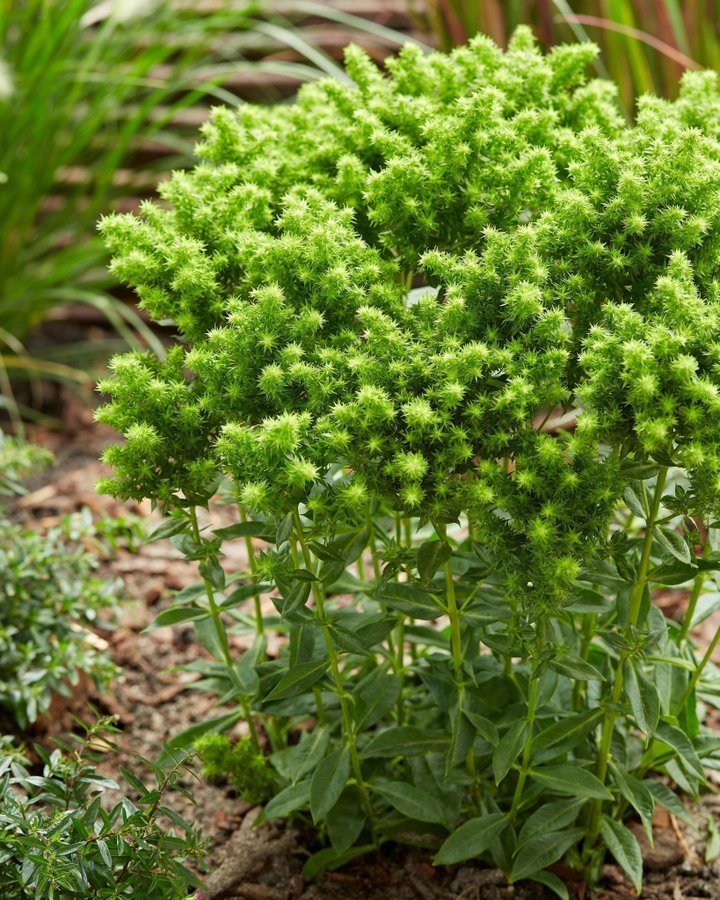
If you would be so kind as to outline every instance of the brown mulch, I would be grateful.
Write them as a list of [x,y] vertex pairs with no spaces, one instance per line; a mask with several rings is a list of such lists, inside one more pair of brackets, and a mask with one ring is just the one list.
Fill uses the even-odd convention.
[[[180,797],[171,802],[212,841],[203,900],[452,900],[542,900],[555,896],[529,881],[509,887],[500,871],[474,865],[435,869],[417,849],[393,845],[312,882],[300,874],[305,861],[317,848],[312,835],[279,823],[253,827],[258,811],[237,798],[229,787],[199,781],[191,785],[197,806],[190,809]],[[169,598],[168,589],[179,589],[197,579],[196,571],[166,542],[143,546],[136,555],[121,548],[102,563],[102,574],[123,579],[127,596],[117,630],[100,635],[122,672],[108,697],[77,696],[72,704],[59,705],[36,729],[36,737],[50,737],[72,727],[72,714],[82,713],[88,699],[119,719],[118,753],[110,755],[100,768],[112,775],[123,765],[144,776],[137,754],[154,760],[169,737],[204,717],[219,714],[211,698],[190,688],[195,676],[177,669],[205,654],[190,628],[163,628],[148,634],[141,633]],[[96,494],[93,487],[103,470],[97,455],[112,436],[84,421],[77,427],[71,441],[44,436],[54,442],[58,463],[33,484],[30,493],[15,504],[13,515],[33,527],[51,527],[65,514],[88,508],[97,516],[129,513],[152,518],[148,504],[122,504]],[[720,897],[720,863],[704,863],[708,815],[720,818],[720,798],[710,794],[693,810],[698,832],[680,826],[669,816],[657,819],[655,851],[645,848],[646,881],[643,896],[655,900],[690,900]],[[567,879],[573,900],[624,900],[637,896],[616,866],[608,865],[603,871],[603,889],[594,893]],[[230,570],[245,568],[242,542],[234,542],[236,557],[229,560]],[[697,637],[701,641],[713,633],[714,622]],[[249,641],[234,637],[238,654]]]

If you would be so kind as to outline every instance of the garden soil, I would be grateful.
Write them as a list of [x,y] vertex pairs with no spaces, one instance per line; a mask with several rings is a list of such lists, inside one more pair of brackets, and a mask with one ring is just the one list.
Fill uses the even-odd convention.
[[[542,900],[556,896],[530,881],[508,887],[501,872],[477,864],[434,869],[425,853],[414,848],[395,845],[313,882],[301,876],[303,862],[318,849],[311,834],[277,823],[255,826],[259,811],[238,799],[230,787],[187,779],[198,804],[192,808],[180,797],[171,800],[181,814],[198,826],[211,844],[202,900]],[[154,760],[169,737],[201,719],[218,713],[210,698],[192,688],[193,675],[177,669],[204,654],[191,628],[159,629],[147,635],[142,631],[169,600],[169,592],[197,579],[192,567],[165,542],[143,546],[136,554],[122,547],[104,556],[102,576],[123,581],[126,595],[118,628],[92,637],[106,646],[122,672],[106,697],[79,692],[70,703],[62,701],[35,727],[34,740],[48,740],[72,728],[72,715],[88,716],[87,702],[118,718],[118,750],[101,761],[102,772],[118,778],[120,765],[146,776],[137,755]],[[32,485],[30,493],[17,502],[13,514],[32,528],[50,527],[66,514],[88,508],[93,516],[132,514],[153,519],[149,505],[120,503],[96,494],[93,486],[104,469],[97,461],[100,449],[114,438],[81,416],[60,437],[49,432],[39,437],[57,453],[57,463]],[[691,810],[698,828],[691,830],[668,816],[656,820],[655,850],[645,847],[646,882],[643,897],[659,900],[720,899],[720,861],[705,863],[709,816],[720,822],[720,797],[711,792]],[[616,866],[605,866],[601,891],[591,892],[560,868],[573,900],[623,900],[637,896]],[[229,559],[229,568],[244,569],[243,549],[238,549],[238,557]],[[702,644],[719,624],[709,621],[706,632],[695,637]],[[237,637],[234,651],[240,654],[247,643]]]

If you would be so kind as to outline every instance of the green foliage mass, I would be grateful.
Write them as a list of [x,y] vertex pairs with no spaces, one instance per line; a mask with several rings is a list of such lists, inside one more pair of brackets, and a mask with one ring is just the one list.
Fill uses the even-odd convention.
[[[110,623],[117,608],[118,584],[96,577],[97,562],[81,543],[80,537],[94,535],[96,529],[81,516],[66,517],[59,525],[44,531],[32,531],[10,520],[0,505],[0,703],[23,729],[49,710],[54,695],[70,696],[82,677],[87,675],[99,690],[106,688],[115,672],[115,667],[107,655],[95,648],[89,638],[91,628]],[[22,491],[21,479],[48,462],[51,454],[20,440],[0,435],[0,494]]]
[[203,775],[210,780],[219,780],[228,779],[243,800],[254,805],[268,800],[272,794],[273,776],[265,757],[257,752],[249,739],[244,738],[233,743],[224,734],[205,734],[195,743],[195,748],[203,765]]
[[42,763],[32,775],[29,760],[6,739],[2,739],[3,755],[0,764],[0,885],[2,896],[11,900],[32,897],[41,900],[72,900],[91,897],[106,900],[115,898],[160,897],[178,900],[187,897],[191,887],[200,887],[200,880],[184,863],[203,857],[204,846],[192,826],[167,804],[172,792],[187,793],[179,783],[187,773],[187,764],[179,764],[166,773],[146,762],[154,783],[151,789],[129,772],[124,773],[138,804],[125,795],[110,806],[101,795],[119,789],[118,783],[98,773],[95,767],[103,754],[116,749],[109,737],[115,730],[109,717],[83,727],[83,734],[70,743],[60,742],[51,753],[36,745],[34,749]]
[[[720,504],[719,330],[720,98],[713,74],[686,74],[677,102],[645,98],[633,127],[620,117],[611,85],[584,76],[594,50],[586,46],[559,47],[544,57],[521,28],[504,54],[484,37],[446,56],[405,48],[383,74],[357,48],[347,50],[350,85],[327,81],[304,88],[293,107],[217,110],[204,131],[198,167],[162,185],[163,206],[147,203],[140,217],[111,216],[102,223],[116,275],[134,286],[151,316],[176,322],[179,339],[163,361],[139,353],[118,358],[101,389],[111,397],[98,416],[126,436],[105,454],[115,471],[102,487],[120,497],[151,498],[172,516],[160,531],[200,563],[205,586],[180,598],[163,622],[191,621],[215,658],[204,684],[239,704],[238,717],[261,717],[279,779],[267,816],[308,811],[333,845],[307,872],[415,829],[432,845],[449,833],[437,861],[449,862],[486,853],[514,880],[531,875],[561,892],[545,868],[562,856],[594,878],[606,846],[639,886],[640,850],[621,820],[631,806],[648,826],[655,802],[679,808],[677,799],[646,774],[660,770],[694,793],[717,746],[699,729],[694,700],[710,670],[696,660],[687,634],[717,559],[709,535]],[[271,544],[251,565],[251,579],[231,592],[220,561],[222,541],[241,537]],[[241,508],[241,523],[207,538],[194,510],[215,497],[223,481]],[[651,602],[651,584],[693,585],[689,618],[677,628]],[[236,607],[255,596],[258,640],[253,652],[234,664],[224,626],[249,621]],[[315,717],[309,768],[287,743],[287,730],[303,716]],[[289,637],[279,659],[266,659],[265,626]],[[259,595],[273,590],[279,619],[263,620]]]

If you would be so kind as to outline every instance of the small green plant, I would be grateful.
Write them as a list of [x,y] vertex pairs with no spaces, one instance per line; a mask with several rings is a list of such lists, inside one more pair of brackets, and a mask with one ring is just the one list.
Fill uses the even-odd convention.
[[[151,316],[176,321],[179,340],[163,362],[142,353],[116,358],[99,418],[126,436],[104,456],[115,472],[101,487],[119,497],[151,498],[168,517],[156,532],[197,563],[202,580],[180,592],[156,625],[191,624],[214,659],[192,665],[204,677],[194,685],[237,707],[170,740],[171,751],[245,720],[254,752],[265,752],[275,772],[274,793],[263,814],[310,819],[328,844],[305,865],[309,876],[395,839],[424,845],[442,865],[480,857],[501,868],[511,881],[531,878],[566,898],[568,889],[548,867],[562,859],[594,883],[608,850],[639,890],[643,878],[640,848],[625,819],[639,817],[651,841],[654,806],[685,816],[677,791],[697,795],[720,743],[697,719],[697,697],[712,700],[718,681],[707,654],[697,658],[689,630],[718,605],[716,532],[720,492],[720,98],[711,73],[687,75],[676,103],[643,97],[636,126],[624,122],[610,84],[585,78],[593,47],[563,46],[542,57],[526,29],[518,31],[505,54],[483,37],[446,56],[407,47],[380,72],[356,47],[346,53],[351,85],[328,80],[304,89],[293,107],[217,110],[199,145],[200,164],[162,186],[163,207],[147,203],[141,217],[109,217],[102,224],[117,276],[133,284]],[[652,599],[655,588],[692,592],[683,622],[669,621]],[[201,511],[221,495],[239,504],[237,524],[212,529]],[[234,539],[247,543],[249,572],[230,571],[221,551]],[[253,648],[236,660],[227,635],[235,630],[255,632]],[[283,638],[278,656],[266,653],[270,629]],[[264,614],[262,598],[271,598],[276,614]]]
[[0,432],[0,497],[24,493],[23,480],[45,467],[51,462],[52,454],[45,449],[27,442],[18,437],[12,437]]
[[84,734],[74,737],[74,743],[59,742],[51,753],[36,745],[34,749],[42,762],[42,774],[31,774],[26,756],[4,738],[0,763],[0,892],[9,900],[32,897],[42,900],[73,900],[81,898],[161,897],[176,900],[187,897],[190,889],[202,885],[195,873],[184,864],[201,860],[206,849],[194,829],[168,804],[168,795],[177,792],[189,799],[188,791],[179,782],[193,773],[187,762],[180,762],[164,772],[143,759],[156,784],[151,789],[130,772],[122,771],[136,799],[124,796],[109,808],[103,805],[103,793],[120,789],[115,781],[97,773],[96,763],[115,748],[109,736],[115,731],[111,718],[102,718],[83,728]]
[[273,782],[273,775],[265,756],[259,753],[249,738],[240,739],[233,744],[225,734],[212,733],[203,735],[195,744],[195,749],[203,765],[202,774],[210,780],[219,780],[228,779],[242,799],[252,804],[266,802],[272,794]]
[[43,532],[30,531],[6,519],[0,514],[0,705],[9,711],[22,729],[47,711],[54,695],[71,696],[82,675],[88,676],[99,691],[108,686],[116,670],[108,655],[93,645],[90,628],[109,625],[117,607],[118,583],[95,577],[95,559],[78,543],[74,517],[67,517],[62,524]]
[[[107,687],[116,670],[108,656],[93,645],[90,629],[99,625],[109,625],[116,609],[119,584],[95,577],[96,560],[80,543],[81,538],[99,534],[88,515],[80,514],[65,517],[59,526],[43,531],[30,531],[10,519],[0,505],[0,705],[11,713],[22,729],[48,710],[54,695],[70,696],[83,675],[88,676],[98,690]],[[23,479],[47,465],[52,457],[48,451],[19,439],[0,434],[0,495],[23,493]],[[102,535],[107,540],[115,540],[116,528]]]

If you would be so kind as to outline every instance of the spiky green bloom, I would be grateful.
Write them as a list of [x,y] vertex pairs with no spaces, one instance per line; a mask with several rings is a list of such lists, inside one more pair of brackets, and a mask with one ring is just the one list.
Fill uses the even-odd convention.
[[[231,475],[249,507],[278,514],[316,493],[330,467],[340,463],[370,492],[395,507],[448,521],[471,507],[483,522],[500,499],[515,498],[523,462],[537,436],[531,422],[540,411],[572,400],[567,374],[572,361],[571,325],[558,301],[546,301],[537,283],[552,276],[538,255],[510,239],[557,205],[586,130],[610,142],[624,130],[608,84],[584,80],[591,47],[564,47],[543,58],[521,30],[505,55],[483,37],[447,57],[406,47],[384,77],[357,48],[346,55],[352,88],[328,81],[305,88],[292,108],[216,110],[199,149],[201,162],[192,173],[179,173],[161,188],[170,210],[147,204],[140,219],[117,215],[102,222],[116,274],[136,287],[143,306],[156,318],[173,318],[185,339],[164,365],[138,356],[115,360],[113,377],[101,386],[113,399],[98,416],[124,433],[128,443],[105,454],[117,474],[103,486],[120,496],[153,497],[169,507],[179,495],[205,501],[217,469]],[[495,490],[484,504],[472,483],[478,462],[512,458],[518,473],[489,472]],[[507,527],[519,535],[527,530],[519,506],[511,499]],[[408,305],[407,290],[415,277],[435,288]],[[321,508],[348,507],[348,488]],[[538,477],[547,487],[550,471]]]
[[[170,210],[147,204],[141,218],[114,215],[102,223],[117,274],[136,287],[143,306],[156,318],[173,318],[184,338],[164,365],[136,355],[115,360],[113,377],[101,387],[113,397],[99,417],[125,433],[128,442],[105,455],[117,472],[105,487],[122,496],[151,497],[171,506],[177,496],[207,500],[217,472],[231,475],[249,508],[278,515],[315,496],[316,514],[347,514],[347,487],[336,490],[325,481],[331,467],[341,464],[371,494],[395,509],[446,522],[466,512],[477,524],[478,536],[519,578],[532,571],[533,598],[560,599],[575,569],[600,550],[622,486],[620,459],[672,454],[690,471],[696,495],[711,507],[720,496],[717,301],[719,151],[712,112],[720,107],[713,79],[688,75],[678,102],[644,101],[635,128],[621,123],[609,85],[584,81],[592,48],[562,46],[543,58],[522,29],[505,55],[482,37],[447,57],[406,47],[384,75],[355,47],[346,56],[354,87],[327,81],[304,88],[293,107],[217,110],[204,132],[199,165],[162,186]],[[553,409],[583,411],[574,433],[540,428]],[[407,290],[418,279],[429,287],[417,296]],[[551,521],[541,513],[550,500],[558,507]]]

